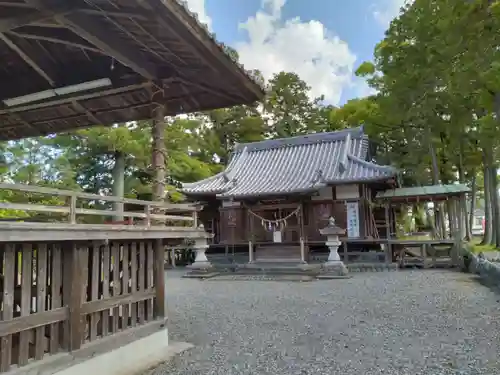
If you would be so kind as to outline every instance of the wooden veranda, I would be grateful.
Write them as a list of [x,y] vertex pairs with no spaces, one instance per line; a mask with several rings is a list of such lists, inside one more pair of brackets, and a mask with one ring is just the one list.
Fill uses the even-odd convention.
[[[0,0],[0,140],[4,141],[68,131],[100,124],[104,125],[153,118],[153,152],[152,165],[155,173],[152,202],[26,186],[1,184],[0,188],[56,196],[65,203],[54,206],[1,203],[0,208],[16,210],[21,213],[29,211],[45,212],[50,219],[44,222],[29,222],[27,218],[11,222],[0,221],[1,303],[0,336],[0,373],[44,359],[55,358],[61,367],[61,357],[51,355],[64,352],[81,359],[112,349],[156,331],[166,329],[165,290],[163,263],[165,247],[189,241],[194,248],[205,245],[209,236],[197,224],[197,206],[164,203],[165,183],[164,116],[250,103],[262,98],[263,90],[225,51],[185,8],[175,0]],[[103,211],[78,204],[83,200],[97,202],[103,201],[144,206],[142,212]],[[131,224],[87,224],[81,219],[87,215],[130,218]]]

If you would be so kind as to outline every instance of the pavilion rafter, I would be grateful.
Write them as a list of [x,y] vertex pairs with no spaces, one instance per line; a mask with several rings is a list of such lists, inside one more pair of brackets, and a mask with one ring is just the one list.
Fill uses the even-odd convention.
[[[56,81],[43,69],[25,52],[4,34],[0,33],[0,39],[4,41],[8,45],[30,66],[43,78],[53,87],[56,87]],[[75,99],[71,101],[71,104],[77,111],[82,112],[88,116],[90,120],[97,124],[101,122],[94,114],[82,105]],[[26,126],[34,127],[19,116],[13,113],[9,113],[11,117],[13,117],[17,120],[22,122]]]
[[[70,1],[60,2],[56,10],[49,8],[40,7],[38,0],[28,0],[22,8],[27,8],[31,10],[26,13],[18,16],[5,18],[0,18],[0,32],[9,31],[16,28],[34,23],[52,19],[56,16],[68,14],[75,11],[75,4]],[[14,4],[21,4],[19,3],[6,3],[2,2],[1,6],[11,6]]]
[[11,31],[6,34],[14,35],[14,36],[26,39],[42,41],[66,45],[71,47],[78,48],[94,52],[95,53],[103,54],[102,51],[76,36],[72,37],[68,34],[64,39],[56,36],[55,32],[53,37],[51,32],[45,34],[47,35],[41,35],[40,30],[35,33],[31,32],[27,32],[23,31]]
[[44,69],[43,69],[25,52],[15,43],[4,34],[0,33],[0,39],[4,42],[14,51],[32,68],[43,78],[52,86],[55,86],[55,80],[46,73]]
[[[76,6],[73,6],[72,11],[64,14],[54,14],[53,17],[57,22],[62,24],[95,46],[149,80],[155,80],[158,74],[155,70],[154,66],[146,59],[138,53],[130,46],[125,41],[117,39],[114,35],[106,31],[103,25],[92,17],[81,13],[75,13]],[[47,4],[47,0],[27,0],[27,3],[32,5],[42,12],[46,12],[54,4]],[[65,6],[63,2],[59,2],[57,8]]]
[[105,52],[110,56],[119,61],[147,79],[152,80],[156,79],[158,74],[155,70],[154,66],[139,53],[135,50],[127,45],[124,41],[119,40],[109,33],[97,22],[90,17],[80,14],[73,14],[66,16],[56,16],[55,19],[62,23],[89,42]]

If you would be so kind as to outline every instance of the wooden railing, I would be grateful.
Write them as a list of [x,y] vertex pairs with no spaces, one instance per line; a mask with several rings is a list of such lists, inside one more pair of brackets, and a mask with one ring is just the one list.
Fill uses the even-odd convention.
[[[103,351],[111,350],[130,341],[166,328],[164,257],[165,249],[187,239],[203,244],[209,237],[202,228],[197,228],[196,207],[190,204],[174,204],[128,199],[32,186],[0,184],[0,189],[4,189],[69,198],[68,205],[56,205],[1,203],[0,208],[58,214],[56,223],[38,222],[0,222],[0,372],[6,372],[42,359],[62,361],[60,356],[50,356],[56,353],[72,352],[72,356],[67,356],[69,364],[76,357],[87,357]],[[126,212],[78,207],[78,200],[117,202],[143,206],[144,212]],[[81,223],[80,215],[120,216],[142,220],[135,225]]]
[[[152,221],[165,224],[197,226],[197,206],[193,204],[176,204],[161,202],[156,202],[110,196],[106,196],[80,192],[42,187],[31,185],[12,184],[0,183],[0,189],[45,195],[56,197],[66,198],[66,205],[46,205],[27,203],[22,203],[0,202],[0,209],[7,209],[32,212],[40,212],[58,214],[66,217],[66,222],[72,224],[78,224],[78,216],[90,215],[94,216],[121,217],[135,219],[142,219],[140,224],[147,227],[151,226]],[[107,210],[78,207],[79,200],[128,204],[143,207],[143,212],[135,212]],[[183,213],[185,215],[161,214],[154,211],[165,212],[170,212]]]
[[[8,243],[0,244],[0,257],[3,270],[0,285],[3,292],[1,296],[0,345],[0,372],[10,371],[15,366],[23,366],[34,360],[40,360],[51,354],[77,351],[104,338],[135,328],[151,329],[153,323],[165,324],[164,275],[163,264],[164,250],[160,240],[139,240],[135,241],[112,241],[105,243],[101,241],[72,242]],[[158,324],[155,330],[161,329]]]

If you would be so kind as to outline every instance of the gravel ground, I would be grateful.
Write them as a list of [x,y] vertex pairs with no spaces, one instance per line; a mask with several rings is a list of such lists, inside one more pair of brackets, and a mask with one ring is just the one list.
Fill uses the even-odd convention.
[[149,373],[149,375],[175,375],[250,374],[254,375],[319,374],[365,375],[372,374],[500,374],[500,333],[499,296],[477,282],[469,275],[440,270],[353,274],[353,279],[309,282],[235,281],[204,281],[181,279],[179,271],[169,271],[167,284],[170,336],[172,340],[192,342],[195,347]]

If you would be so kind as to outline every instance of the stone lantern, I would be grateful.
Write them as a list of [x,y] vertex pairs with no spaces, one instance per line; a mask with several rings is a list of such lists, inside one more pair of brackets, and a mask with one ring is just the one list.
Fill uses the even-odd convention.
[[346,230],[341,228],[337,226],[333,217],[330,217],[328,225],[324,228],[319,230],[321,234],[327,237],[326,244],[330,251],[329,256],[327,262],[323,264],[323,268],[326,273],[335,275],[336,276],[346,276],[348,272],[347,268],[342,261],[338,253],[338,249],[341,244],[339,239],[339,235],[345,235]]
[[[192,248],[196,252],[195,259],[193,263],[186,267],[190,270],[184,277],[195,277],[203,278],[215,276],[217,274],[212,263],[208,259],[206,255],[206,251],[209,247],[208,243],[208,239],[213,237],[213,235],[205,232],[203,236],[195,239]],[[198,228],[201,230],[205,230],[203,224],[200,224]]]

